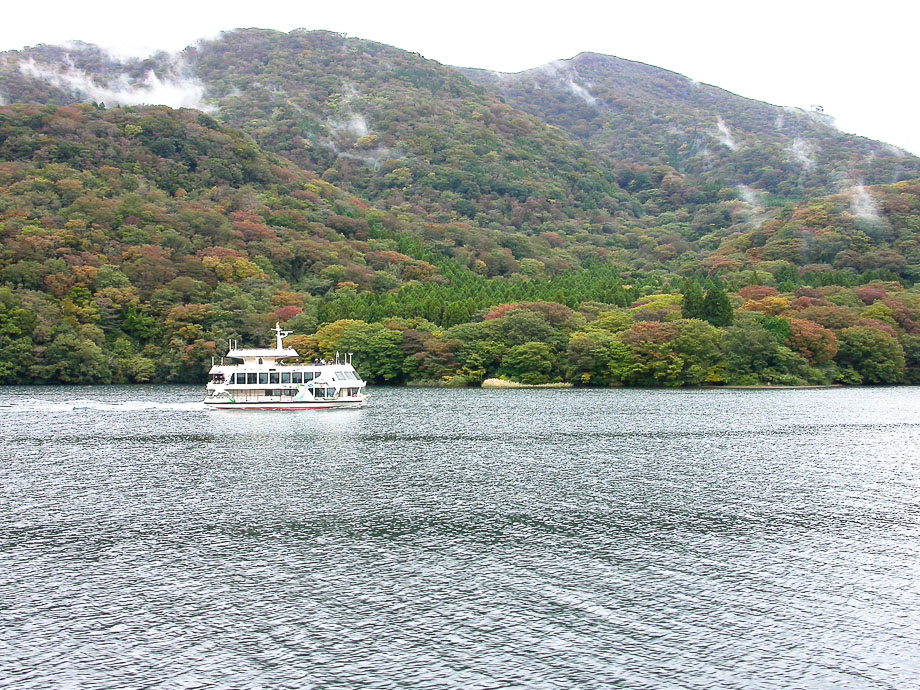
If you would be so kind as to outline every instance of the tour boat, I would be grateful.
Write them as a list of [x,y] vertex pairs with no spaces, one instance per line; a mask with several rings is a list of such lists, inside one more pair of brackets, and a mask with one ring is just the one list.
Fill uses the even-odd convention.
[[275,323],[275,349],[240,349],[232,341],[226,359],[242,361],[234,364],[212,363],[204,402],[207,407],[224,410],[306,410],[358,408],[366,405],[365,381],[360,378],[352,365],[350,353],[340,356],[337,352],[334,361],[314,360],[312,364],[288,363],[284,360],[299,357],[295,349],[283,347],[283,341],[292,331],[281,331],[280,324]]

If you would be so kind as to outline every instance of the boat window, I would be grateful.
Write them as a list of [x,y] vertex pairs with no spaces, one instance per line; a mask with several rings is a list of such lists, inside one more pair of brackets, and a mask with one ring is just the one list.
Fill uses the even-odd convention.
[[261,358],[258,359],[258,364],[261,365],[263,364],[263,359]]
[[296,371],[291,373],[292,383],[299,384],[303,382],[303,373],[299,371]]
[[268,383],[268,374],[265,372],[261,373],[258,373],[258,383],[263,385]]
[[282,372],[280,382],[283,384],[287,384],[291,383],[291,372]]
[[317,374],[316,372],[308,371],[303,374],[305,383],[312,380],[316,378]]
[[346,379],[345,372],[339,371],[334,374],[336,380],[344,380]]
[[279,390],[274,390],[273,393],[274,396],[279,397],[282,395],[282,390],[278,389]]
[[273,384],[277,384],[280,383],[279,373],[277,372],[273,372],[269,373],[269,383]]
[[352,380],[357,380],[357,378],[358,378],[354,372],[349,371],[348,373],[347,371],[348,378]]
[[257,374],[251,372],[246,374],[246,383],[249,384],[256,384],[257,382]]

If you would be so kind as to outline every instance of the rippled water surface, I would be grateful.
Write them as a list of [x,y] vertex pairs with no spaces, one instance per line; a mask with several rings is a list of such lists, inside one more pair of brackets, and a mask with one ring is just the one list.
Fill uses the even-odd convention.
[[736,391],[519,390],[506,391],[377,389],[365,410],[277,413],[205,411],[196,388],[174,387],[0,388],[0,688],[907,688],[920,686],[920,392],[918,388]]

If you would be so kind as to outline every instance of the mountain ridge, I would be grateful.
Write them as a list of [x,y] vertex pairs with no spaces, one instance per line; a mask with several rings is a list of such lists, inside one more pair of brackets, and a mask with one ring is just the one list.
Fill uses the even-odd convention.
[[826,114],[779,106],[740,96],[719,87],[698,83],[678,73],[626,59],[592,53],[580,53],[575,57],[509,75],[460,67],[467,76],[502,96],[507,102],[567,131],[591,149],[620,160],[664,164],[702,179],[755,187],[762,191],[797,198],[836,191],[843,185],[892,183],[916,175],[917,157],[891,145],[838,131]]

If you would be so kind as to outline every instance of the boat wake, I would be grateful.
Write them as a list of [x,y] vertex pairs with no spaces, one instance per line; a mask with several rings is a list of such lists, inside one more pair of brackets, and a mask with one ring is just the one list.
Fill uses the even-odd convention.
[[182,412],[191,412],[204,411],[206,407],[202,401],[178,402],[162,402],[131,400],[108,402],[90,399],[76,399],[56,401],[51,401],[32,398],[20,400],[13,400],[0,407],[0,412],[62,412],[85,411],[132,412],[150,410],[166,410]]

